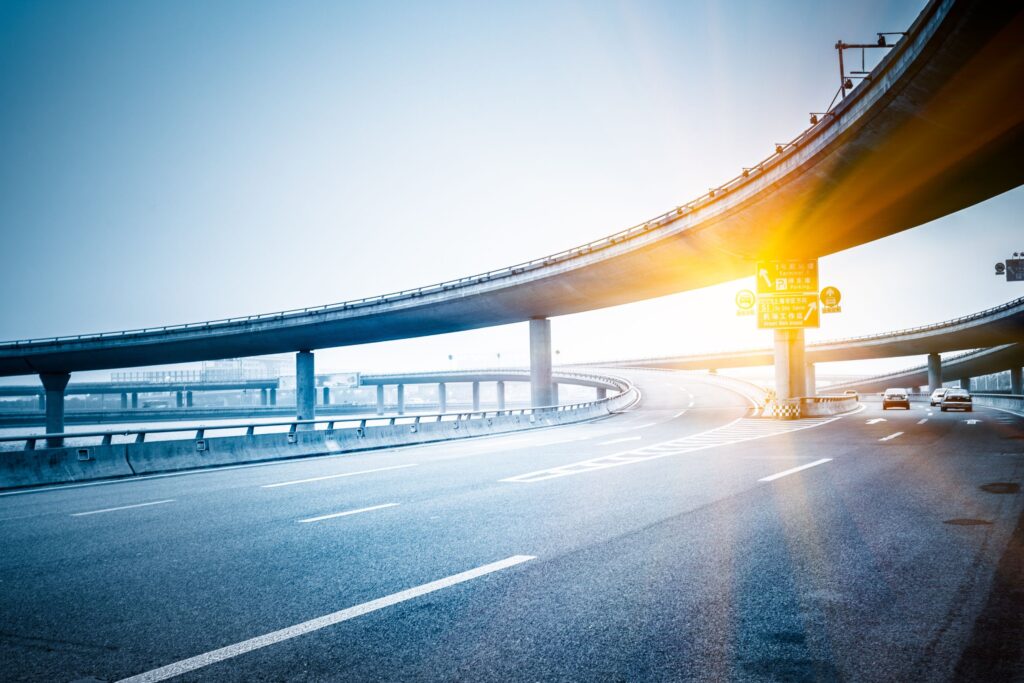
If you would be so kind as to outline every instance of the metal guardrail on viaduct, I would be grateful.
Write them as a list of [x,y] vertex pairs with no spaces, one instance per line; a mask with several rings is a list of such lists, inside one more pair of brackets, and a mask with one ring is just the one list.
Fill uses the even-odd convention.
[[[38,373],[42,375],[316,349],[449,332],[550,317],[635,301],[743,277],[757,258],[820,256],[861,244],[925,223],[1016,187],[1024,181],[1024,63],[1024,9],[1020,4],[977,0],[931,0],[899,42],[861,84],[807,130],[725,184],[652,219],[595,242],[499,270],[419,288],[330,305],[191,324],[108,333],[15,341],[0,344],[0,376]],[[781,244],[791,249],[784,254],[776,253]]]

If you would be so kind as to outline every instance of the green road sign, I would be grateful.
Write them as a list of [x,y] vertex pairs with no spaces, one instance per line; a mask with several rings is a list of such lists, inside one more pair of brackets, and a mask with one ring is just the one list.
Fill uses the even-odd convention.
[[774,296],[757,299],[757,311],[758,328],[763,329],[814,328],[820,327],[820,307],[817,293],[807,293],[784,296]]
[[756,276],[758,294],[769,295],[810,292],[814,292],[816,297],[819,288],[817,259],[804,260],[765,261],[758,262]]

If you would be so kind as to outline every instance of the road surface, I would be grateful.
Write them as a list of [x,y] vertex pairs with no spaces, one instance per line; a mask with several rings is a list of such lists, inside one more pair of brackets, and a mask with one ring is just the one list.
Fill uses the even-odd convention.
[[1022,657],[1022,494],[1016,491],[1024,477],[1024,418],[989,409],[947,414],[915,402],[911,411],[885,410],[876,402],[841,418],[784,422],[751,418],[749,401],[700,377],[639,370],[631,375],[644,392],[642,404],[622,414],[586,424],[473,440],[100,484],[87,484],[0,496],[0,652],[5,680],[85,681],[592,680],[882,681],[1020,680]]

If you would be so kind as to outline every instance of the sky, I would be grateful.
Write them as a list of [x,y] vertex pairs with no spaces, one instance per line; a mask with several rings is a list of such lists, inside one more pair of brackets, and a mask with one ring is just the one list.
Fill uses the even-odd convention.
[[[0,339],[19,339],[173,324],[311,306],[414,287],[510,265],[602,237],[679,205],[737,174],[807,127],[808,113],[826,108],[838,84],[835,40],[871,41],[876,31],[906,30],[925,1],[562,2],[9,2],[0,2]],[[992,264],[1024,248],[1024,191],[1018,189],[952,216],[821,260],[822,282],[843,290],[843,313],[825,317],[808,341],[898,329],[958,317],[1024,295],[1024,285],[994,277]],[[552,320],[558,362],[571,362],[769,346],[772,334],[735,315],[733,295],[753,279]],[[528,356],[525,323],[456,334],[318,351],[317,369],[380,371],[526,364]],[[836,372],[859,373],[907,366],[919,358],[829,365]],[[941,272],[956,271],[956,287],[945,287]]]

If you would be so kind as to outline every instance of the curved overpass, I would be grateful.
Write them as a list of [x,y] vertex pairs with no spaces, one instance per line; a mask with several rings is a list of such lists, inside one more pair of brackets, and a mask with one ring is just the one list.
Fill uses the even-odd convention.
[[[860,337],[824,342],[806,346],[806,360],[812,363],[897,357],[992,347],[1008,344],[1024,344],[1024,296],[1000,306],[959,318],[930,325]],[[647,367],[686,370],[717,369],[773,365],[773,349],[763,349],[619,361],[594,364],[603,367]]]
[[664,295],[743,277],[757,258],[822,256],[911,228],[1009,190],[1024,182],[1024,63],[1024,9],[1020,4],[970,0],[931,0],[906,35],[858,87],[817,124],[742,175],[680,207],[605,239],[540,259],[472,277],[383,296],[308,309],[168,327],[0,344],[0,376],[138,366],[315,349],[444,333],[580,312]]

